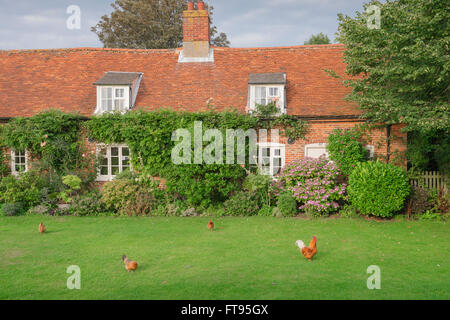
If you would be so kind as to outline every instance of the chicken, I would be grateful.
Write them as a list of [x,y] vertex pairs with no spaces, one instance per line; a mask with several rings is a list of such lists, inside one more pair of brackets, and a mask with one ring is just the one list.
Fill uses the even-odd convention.
[[211,231],[213,231],[214,227],[214,224],[211,219],[210,222],[208,224],[208,229]]
[[314,236],[310,243],[308,247],[307,248],[302,240],[298,240],[297,239],[296,244],[299,248],[302,254],[306,258],[310,261],[317,252],[317,245],[316,247],[317,238]]
[[46,232],[46,228],[44,224],[42,223],[40,223],[39,226],[39,231],[41,234]]
[[128,272],[131,271],[135,271],[137,269],[138,265],[136,261],[132,261],[127,258],[126,255],[123,255],[122,259],[125,265],[125,267]]

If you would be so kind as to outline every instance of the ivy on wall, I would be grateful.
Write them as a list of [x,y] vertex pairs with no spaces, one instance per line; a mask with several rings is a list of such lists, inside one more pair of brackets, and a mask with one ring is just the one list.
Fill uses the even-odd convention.
[[271,118],[266,115],[262,117],[243,114],[233,111],[220,112],[208,111],[200,112],[174,111],[161,109],[163,110],[149,112],[141,111],[134,111],[123,114],[118,113],[106,114],[91,118],[86,124],[90,139],[108,144],[113,143],[126,143],[134,155],[133,166],[142,169],[146,168],[153,175],[160,175],[165,168],[169,165],[171,157],[171,151],[175,144],[171,141],[172,133],[179,128],[192,128],[194,121],[202,121],[203,130],[215,128],[222,131],[225,137],[225,129],[241,129],[245,131],[249,129],[260,129],[281,128],[281,133],[294,140],[303,138],[307,130],[306,122],[287,115]]
[[[177,129],[184,128],[192,132],[195,121],[201,121],[203,131],[210,129],[218,129],[225,138],[227,129],[242,129],[244,132],[249,129],[259,129],[282,128],[282,133],[293,139],[302,138],[306,131],[306,124],[290,116],[270,117],[267,113],[264,117],[245,114],[234,111],[216,112],[212,110],[200,112],[174,111],[161,109],[156,111],[132,111],[124,114],[116,113],[95,116],[83,122],[80,116],[56,111],[49,111],[27,118],[15,118],[5,125],[1,131],[1,145],[11,148],[22,150],[26,149],[39,164],[44,164],[44,170],[54,169],[58,174],[88,171],[93,172],[92,160],[86,156],[85,145],[81,132],[86,132],[90,141],[107,144],[118,143],[126,143],[130,149],[133,168],[137,171],[167,179],[167,186],[170,191],[191,204],[207,206],[217,201],[222,201],[228,197],[231,192],[240,188],[240,184],[246,175],[245,169],[239,164],[186,164],[174,165],[171,160],[172,150],[177,142],[172,141],[172,135]],[[249,148],[248,140],[246,141],[246,156]],[[224,145],[223,152],[226,160],[226,149]],[[202,142],[204,147],[212,142]],[[249,165],[247,156],[245,166]]]
[[[85,124],[91,140],[108,144],[113,143],[126,143],[132,154],[132,164],[135,169],[153,176],[159,176],[167,179],[166,185],[172,193],[179,194],[182,199],[193,205],[208,206],[216,202],[222,201],[228,197],[231,192],[240,189],[240,185],[247,174],[245,170],[240,164],[182,164],[174,165],[171,160],[171,154],[176,142],[172,141],[172,135],[177,129],[184,128],[191,132],[193,131],[194,122],[201,121],[203,131],[210,129],[218,129],[225,138],[227,129],[242,129],[244,132],[249,129],[267,129],[279,126],[285,126],[284,132],[291,133],[294,139],[302,138],[306,130],[306,125],[298,120],[284,116],[272,119],[252,116],[235,111],[217,112],[212,111],[194,112],[163,110],[149,112],[141,111],[134,111],[123,114],[106,114],[93,117]],[[249,146],[247,141],[245,147],[247,156]],[[203,148],[211,142],[203,142]],[[226,148],[222,148],[226,159]],[[244,165],[248,167],[248,156]]]
[[1,143],[4,147],[20,150],[27,150],[33,159],[39,160],[39,164],[47,168],[51,168],[60,173],[66,172],[80,167],[83,162],[87,162],[83,159],[82,139],[80,134],[81,124],[81,117],[77,115],[64,113],[56,110],[51,110],[43,112],[31,117],[18,117],[13,119],[5,125],[3,127],[0,133]]

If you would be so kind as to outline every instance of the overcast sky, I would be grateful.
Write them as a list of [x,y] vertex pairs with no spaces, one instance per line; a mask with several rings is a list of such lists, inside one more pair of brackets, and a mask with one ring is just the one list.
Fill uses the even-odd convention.
[[[215,9],[213,19],[213,23],[218,26],[219,32],[225,32],[231,42],[232,47],[284,46],[301,44],[313,34],[324,32],[334,42],[337,29],[337,14],[342,13],[354,16],[355,11],[361,11],[366,0],[209,0]],[[34,49],[84,47],[103,47],[97,36],[89,29],[99,21],[101,16],[112,11],[110,0],[0,0],[0,49]],[[70,15],[65,12],[70,5],[78,5],[81,10],[81,29],[69,30],[66,25],[66,21]]]

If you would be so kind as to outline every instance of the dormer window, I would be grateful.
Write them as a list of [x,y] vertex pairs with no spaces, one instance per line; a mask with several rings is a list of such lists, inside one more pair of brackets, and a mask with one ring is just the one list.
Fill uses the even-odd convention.
[[107,112],[125,112],[134,107],[140,84],[143,75],[142,73],[116,72],[107,72],[100,80],[94,83],[97,87],[97,105],[94,114],[99,114]]
[[126,95],[125,93],[128,91],[128,87],[105,87],[101,86],[101,98],[100,96],[101,103],[101,112],[116,111],[125,111],[129,109],[127,102]]
[[275,102],[280,111],[280,115],[286,113],[286,99],[285,97],[286,73],[265,73],[263,74],[250,74],[249,79],[249,88],[248,111],[250,112],[255,110],[258,105],[266,105],[272,102]]
[[282,90],[280,87],[270,86],[255,86],[255,105],[257,104],[262,105],[266,105],[272,102],[278,103],[281,99],[281,98],[280,94]]

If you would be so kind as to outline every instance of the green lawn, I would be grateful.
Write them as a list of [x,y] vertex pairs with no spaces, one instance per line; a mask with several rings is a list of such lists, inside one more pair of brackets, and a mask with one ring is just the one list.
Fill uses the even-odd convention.
[[[0,299],[450,299],[450,246],[449,223],[427,221],[401,221],[379,222],[356,219],[284,219],[255,217],[249,218],[218,218],[214,219],[217,229],[209,233],[207,226],[208,218],[117,218],[39,217],[26,217],[0,218]],[[318,254],[311,263],[302,257],[294,242],[299,239],[309,242],[314,234],[318,239]],[[66,289],[67,274],[66,267],[77,264],[81,269],[81,290]],[[365,272],[370,264],[381,267],[381,290],[369,290],[365,284],[369,275]],[[140,264],[136,273],[127,273],[120,258],[125,253]],[[41,220],[47,225],[48,233],[41,236],[37,230]]]

